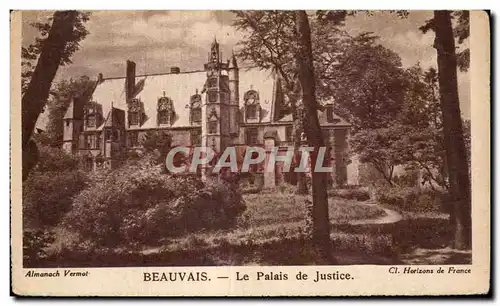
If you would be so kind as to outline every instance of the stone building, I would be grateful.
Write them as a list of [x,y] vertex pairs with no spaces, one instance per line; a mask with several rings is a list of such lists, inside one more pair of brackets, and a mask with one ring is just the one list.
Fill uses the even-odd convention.
[[[181,72],[178,67],[171,67],[169,73],[162,74],[136,75],[135,62],[126,61],[126,76],[119,78],[104,78],[102,74],[97,78],[95,88],[89,101],[73,101],[64,118],[64,142],[63,147],[66,151],[83,156],[91,169],[103,166],[113,167],[117,163],[118,157],[126,151],[140,149],[141,139],[148,130],[161,130],[171,134],[173,145],[196,146],[209,146],[219,153],[229,146],[250,145],[278,146],[280,151],[288,149],[293,140],[291,115],[282,115],[281,108],[285,101],[279,76],[272,71],[258,68],[240,68],[234,55],[227,61],[222,61],[218,43],[215,39],[211,45],[207,61],[202,70]],[[343,184],[347,181],[346,159],[347,141],[349,124],[333,113],[332,105],[326,102],[324,111],[318,113],[325,139],[331,150],[329,163],[335,167],[331,177],[332,183]],[[284,179],[278,166],[268,183],[272,185]]]

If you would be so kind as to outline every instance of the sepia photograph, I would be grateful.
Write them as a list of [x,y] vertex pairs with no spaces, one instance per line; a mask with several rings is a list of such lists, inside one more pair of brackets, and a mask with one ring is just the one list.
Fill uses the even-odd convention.
[[[22,259],[19,266],[25,279],[90,277],[91,268],[190,267],[196,272],[143,272],[138,277],[140,281],[203,282],[216,279],[202,267],[329,266],[308,276],[316,282],[348,280],[354,276],[334,268],[350,266],[380,266],[390,274],[468,274],[476,260],[473,247],[480,234],[473,234],[472,185],[471,142],[471,62],[470,23],[472,11],[362,10],[276,11],[83,11],[17,11],[20,43],[11,51],[19,54],[19,97],[20,115],[15,122],[21,132],[14,137],[22,151],[19,166],[10,170],[19,173],[18,211],[20,233],[12,232],[22,240]],[[287,281],[296,276],[275,270],[257,270],[245,277],[258,281]],[[231,278],[239,282],[246,275],[237,271]],[[479,206],[489,214],[489,201]],[[484,19],[488,13],[476,12]]]

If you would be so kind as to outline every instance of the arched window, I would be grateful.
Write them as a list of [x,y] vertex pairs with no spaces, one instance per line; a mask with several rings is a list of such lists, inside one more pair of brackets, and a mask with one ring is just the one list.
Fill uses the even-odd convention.
[[260,115],[260,108],[259,95],[257,91],[253,90],[250,90],[245,93],[244,97],[245,113],[245,119],[246,121],[257,120],[258,122]]
[[141,107],[141,103],[139,99],[132,99],[128,104],[128,122],[129,126],[137,126],[141,124],[141,113],[142,109]]
[[173,101],[168,97],[163,97],[158,100],[157,112],[158,110],[158,125],[171,125],[173,122],[174,116],[173,105]]
[[201,101],[202,100],[201,96],[197,93],[191,97],[190,106],[190,116],[191,124],[200,124],[202,120]]

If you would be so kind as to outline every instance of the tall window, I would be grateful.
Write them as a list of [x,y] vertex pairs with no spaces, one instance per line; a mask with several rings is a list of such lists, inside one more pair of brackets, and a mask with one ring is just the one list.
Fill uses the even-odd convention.
[[132,99],[128,104],[128,120],[129,126],[136,125],[140,125],[141,123],[140,121],[141,117],[140,117],[142,109],[141,108],[141,102],[137,99]]
[[97,139],[97,135],[95,134],[89,134],[87,135],[86,136],[86,148],[89,149],[96,149],[98,148]]
[[248,120],[254,120],[259,118],[260,114],[260,110],[259,95],[257,91],[253,90],[250,90],[245,93],[244,97],[245,113],[245,119]]
[[217,134],[218,132],[218,127],[219,119],[216,111],[213,107],[212,109],[208,116],[208,121],[207,126],[209,135],[210,134]]
[[200,124],[202,120],[201,101],[201,97],[202,96],[197,93],[191,97],[190,106],[191,124]]
[[131,147],[135,147],[139,146],[139,133],[136,131],[129,131],[128,134],[128,146]]
[[200,146],[201,144],[201,130],[197,128],[198,129],[192,129],[190,133],[191,143],[192,146]]
[[258,144],[258,129],[256,128],[247,128],[246,131],[246,144],[249,145],[254,145]]
[[157,112],[158,110],[158,124],[160,125],[169,124],[171,125],[173,120],[172,120],[174,116],[173,107],[173,101],[168,97],[163,97],[158,100]]
[[139,113],[137,112],[129,112],[129,125],[139,125]]

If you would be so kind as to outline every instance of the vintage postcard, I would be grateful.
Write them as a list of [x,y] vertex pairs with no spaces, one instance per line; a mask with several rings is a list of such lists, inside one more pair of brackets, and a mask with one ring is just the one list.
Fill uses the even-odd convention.
[[303,11],[11,11],[11,234],[12,294],[23,296],[356,296],[379,295],[456,295],[487,294],[490,289],[490,42],[489,14],[484,11],[353,11],[337,10]]

